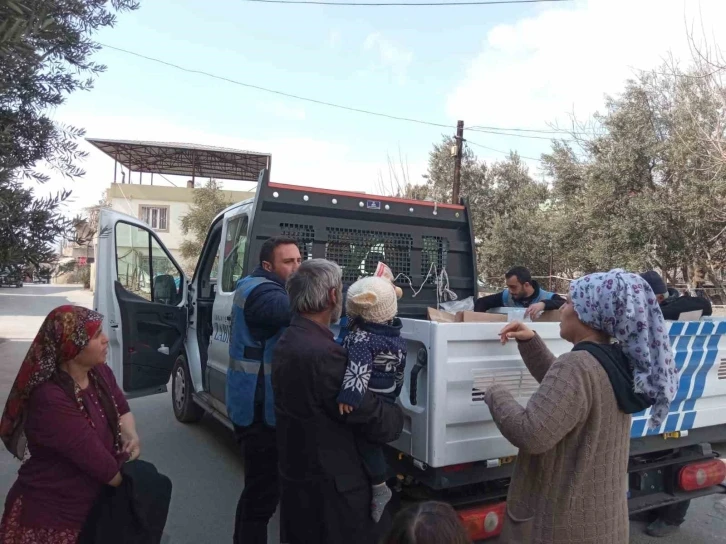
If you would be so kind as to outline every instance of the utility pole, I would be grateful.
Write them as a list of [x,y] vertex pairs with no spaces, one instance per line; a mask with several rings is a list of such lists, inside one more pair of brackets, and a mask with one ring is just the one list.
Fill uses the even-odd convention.
[[549,288],[550,292],[553,292],[553,257],[553,244],[551,240],[549,243],[550,254],[549,273]]
[[461,164],[463,155],[463,148],[464,138],[463,140],[464,122],[462,119],[457,122],[457,130],[455,139],[456,145],[454,176],[452,192],[452,204],[459,204],[461,168]]

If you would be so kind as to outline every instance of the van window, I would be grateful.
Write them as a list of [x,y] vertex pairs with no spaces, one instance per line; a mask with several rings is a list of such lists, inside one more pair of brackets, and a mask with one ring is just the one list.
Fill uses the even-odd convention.
[[183,294],[182,273],[169,256],[147,229],[120,222],[115,227],[116,247],[116,261],[117,277],[124,289],[148,301],[175,306],[181,302]]
[[244,261],[247,237],[248,219],[246,215],[241,215],[228,220],[227,225],[224,246],[224,255],[222,275],[222,291],[227,292],[234,292],[237,281],[242,277],[244,265]]

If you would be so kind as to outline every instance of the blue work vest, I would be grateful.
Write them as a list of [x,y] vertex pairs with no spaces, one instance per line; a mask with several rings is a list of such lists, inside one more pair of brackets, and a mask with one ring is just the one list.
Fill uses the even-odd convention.
[[340,321],[339,326],[339,330],[337,335],[335,338],[335,342],[342,346],[345,339],[349,332],[349,321],[347,316],[343,316]]
[[[502,295],[503,303],[505,307],[517,307],[521,308],[526,307],[524,304],[516,300],[512,297],[510,297],[508,288],[503,290]],[[534,304],[543,301],[552,299],[554,293],[546,291],[540,288],[539,291],[538,296],[533,299],[529,304]]]
[[254,419],[255,395],[259,371],[262,365],[264,374],[264,422],[274,427],[276,423],[271,378],[272,353],[276,344],[286,327],[281,328],[275,335],[265,341],[259,341],[254,339],[246,322],[244,314],[246,300],[253,290],[264,283],[275,283],[265,278],[248,276],[238,281],[234,296],[232,311],[231,334],[229,353],[230,358],[226,382],[226,405],[229,419],[236,425],[245,427],[251,425]]

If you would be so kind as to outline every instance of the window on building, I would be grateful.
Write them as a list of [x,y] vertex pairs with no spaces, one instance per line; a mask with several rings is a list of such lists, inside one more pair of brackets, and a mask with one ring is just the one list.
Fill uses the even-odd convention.
[[159,231],[168,231],[169,217],[169,208],[165,206],[148,206],[142,205],[140,208],[140,219],[147,223],[152,229]]

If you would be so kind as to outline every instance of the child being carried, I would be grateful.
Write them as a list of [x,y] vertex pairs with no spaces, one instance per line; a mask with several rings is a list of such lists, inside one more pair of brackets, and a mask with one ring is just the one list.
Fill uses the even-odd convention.
[[[397,299],[402,296],[401,289],[393,285],[393,275],[385,264],[379,262],[376,275],[360,279],[350,286],[347,292],[346,309],[349,331],[344,340],[344,345],[348,352],[348,364],[338,399],[340,414],[349,413],[358,408],[367,390],[375,394],[384,402],[395,403],[403,384],[406,355],[406,342],[400,335],[401,323],[397,316]],[[359,438],[357,446],[372,485],[371,516],[377,523],[393,493],[386,484],[387,467],[381,445]]]

